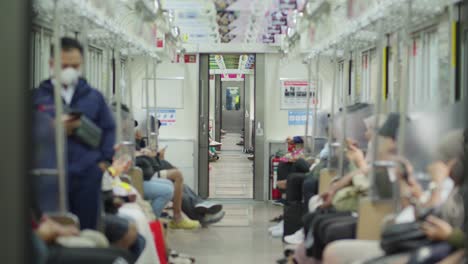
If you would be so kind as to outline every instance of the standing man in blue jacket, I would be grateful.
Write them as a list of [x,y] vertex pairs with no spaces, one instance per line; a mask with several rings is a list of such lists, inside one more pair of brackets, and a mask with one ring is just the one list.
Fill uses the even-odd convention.
[[[100,92],[90,86],[85,79],[81,77],[81,66],[83,62],[83,48],[77,40],[70,38],[61,38],[61,47],[62,70],[59,77],[53,76],[49,79],[42,82],[35,92],[33,98],[34,105],[37,110],[48,113],[54,118],[55,114],[53,82],[59,82],[62,86],[61,96],[65,107],[86,117],[101,129],[102,135],[99,147],[91,147],[75,136],[73,132],[79,124],[79,120],[69,121],[70,116],[64,116],[65,127],[67,132],[67,173],[69,210],[78,216],[82,229],[96,229],[100,210],[101,200],[100,196],[102,175],[107,168],[106,164],[111,161],[114,154],[115,134],[116,127],[112,114]],[[49,64],[53,69],[53,58]]]

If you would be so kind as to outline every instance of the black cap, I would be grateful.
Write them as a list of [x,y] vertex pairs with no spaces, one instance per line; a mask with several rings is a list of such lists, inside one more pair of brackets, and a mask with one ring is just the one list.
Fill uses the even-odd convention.
[[398,113],[390,113],[387,118],[387,119],[383,125],[379,130],[379,134],[380,136],[389,137],[395,140],[396,140],[398,133],[399,126],[400,122],[400,114]]

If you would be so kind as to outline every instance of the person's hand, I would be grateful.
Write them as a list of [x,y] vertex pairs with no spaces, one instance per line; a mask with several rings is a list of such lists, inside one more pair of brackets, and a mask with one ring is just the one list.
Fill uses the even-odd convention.
[[125,172],[130,168],[131,164],[131,159],[125,156],[123,156],[118,159],[114,160],[112,164],[112,168],[115,170],[115,174],[117,174],[112,176],[118,176]]
[[99,161],[98,166],[101,170],[103,172],[104,172],[108,169],[109,165],[108,163],[104,162],[100,162]]
[[63,114],[62,119],[64,126],[64,128],[66,132],[66,135],[69,136],[73,134],[74,130],[78,128],[81,124],[81,123],[80,119],[75,117],[76,116],[68,115],[64,115]]
[[328,191],[320,195],[320,196],[323,201],[322,205],[319,207],[324,208],[329,208],[332,204],[333,198],[336,192],[336,191],[332,186]]
[[407,182],[409,189],[410,192],[412,196],[416,198],[420,198],[423,194],[423,192],[424,192],[422,187],[417,181],[414,177],[409,177]]
[[140,131],[141,130],[136,130],[135,133],[135,137],[137,140],[141,140],[142,139],[142,135]]
[[58,237],[67,236],[75,236],[79,234],[79,230],[74,226],[65,226],[58,223],[49,218],[45,217],[43,221],[39,226],[39,227],[36,232],[41,239],[48,243],[54,242]]
[[431,177],[434,182],[439,183],[449,176],[450,172],[450,170],[448,166],[444,163],[440,161],[432,163],[428,166],[427,170]]
[[356,146],[352,141],[348,141],[347,144],[347,149],[346,153],[347,157],[350,161],[352,161],[357,164],[365,163],[365,157],[363,151]]
[[125,204],[125,201],[121,198],[116,196],[116,197],[113,198],[113,205],[116,207],[114,208],[119,208]]
[[165,153],[166,149],[162,149],[157,153],[159,154],[159,158],[162,160],[166,159],[165,158]]
[[434,241],[446,241],[452,233],[453,229],[451,225],[443,220],[437,217],[433,216],[428,216],[426,220],[422,225],[421,228],[428,238]]

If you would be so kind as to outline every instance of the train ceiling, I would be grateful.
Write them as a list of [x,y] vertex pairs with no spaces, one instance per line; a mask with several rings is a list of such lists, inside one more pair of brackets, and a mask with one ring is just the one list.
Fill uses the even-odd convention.
[[161,4],[164,9],[171,10],[174,14],[175,20],[175,24],[180,28],[182,39],[185,43],[202,44],[235,43],[264,44],[273,44],[278,41],[276,35],[286,34],[288,23],[288,14],[299,8],[304,4],[305,0],[161,0]]

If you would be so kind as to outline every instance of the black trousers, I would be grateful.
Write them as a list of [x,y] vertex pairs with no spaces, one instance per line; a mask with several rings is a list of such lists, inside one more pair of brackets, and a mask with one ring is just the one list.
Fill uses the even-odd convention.
[[286,188],[287,201],[295,202],[299,202],[303,201],[306,205],[311,198],[318,193],[319,180],[312,176],[313,175],[308,175],[304,173],[291,173],[287,180],[287,190]]
[[[308,162],[303,159],[299,159],[295,162],[281,162],[278,167],[278,175],[277,179],[278,181],[287,180],[290,174],[295,173],[305,173],[309,172],[310,164],[309,166]],[[284,192],[287,190],[281,190],[280,191]]]
[[190,187],[184,184],[182,199],[182,210],[190,219],[195,220],[199,220],[203,218],[204,216],[196,212],[195,207],[198,204],[204,202],[204,200],[196,194],[195,193]]

